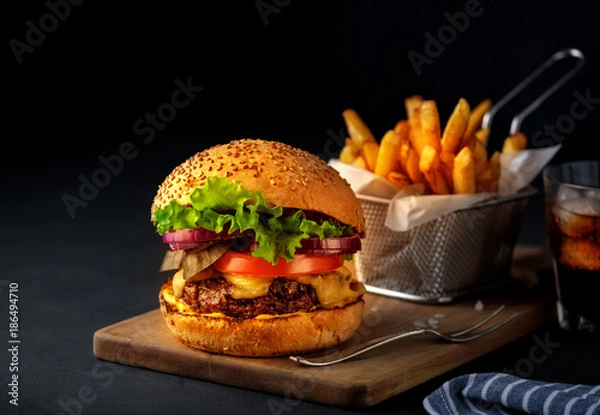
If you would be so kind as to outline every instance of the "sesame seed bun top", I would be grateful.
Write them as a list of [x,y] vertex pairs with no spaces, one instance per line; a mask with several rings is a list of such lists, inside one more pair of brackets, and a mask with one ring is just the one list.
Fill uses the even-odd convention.
[[330,216],[351,227],[361,236],[365,236],[365,223],[362,209],[359,202],[347,181],[340,176],[338,172],[322,160],[309,152],[279,142],[256,139],[242,139],[214,146],[194,155],[173,170],[159,187],[151,208],[152,218],[156,209],[164,207],[173,199],[184,205],[190,205],[189,196],[195,188],[202,187],[209,176],[226,177],[240,182],[243,188],[250,191],[262,191],[266,201],[272,205],[318,212]]

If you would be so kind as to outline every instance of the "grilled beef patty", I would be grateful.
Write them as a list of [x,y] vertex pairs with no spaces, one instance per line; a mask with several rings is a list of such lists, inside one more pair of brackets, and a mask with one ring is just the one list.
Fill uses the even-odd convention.
[[232,317],[243,319],[253,318],[261,314],[271,314],[275,315],[302,311],[307,312],[312,310],[320,304],[313,286],[295,281],[280,277],[274,279],[271,283],[267,295],[249,299],[234,299],[231,295],[231,284],[223,278],[218,277],[185,284],[182,300],[198,313],[210,313],[219,312]]

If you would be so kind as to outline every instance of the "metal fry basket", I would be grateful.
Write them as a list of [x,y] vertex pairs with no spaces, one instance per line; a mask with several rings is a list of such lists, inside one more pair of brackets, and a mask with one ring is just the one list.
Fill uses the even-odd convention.
[[[357,278],[365,284],[368,291],[413,301],[428,302],[450,302],[459,297],[511,283],[510,268],[513,252],[528,199],[536,190],[529,187],[510,197],[500,197],[448,214],[404,232],[394,231],[384,225],[389,205],[389,200],[360,195],[357,195],[365,214],[367,236],[363,241],[361,251],[355,255],[354,264]],[[543,72],[559,61],[568,58],[575,58],[576,65],[513,118],[510,130],[511,135],[519,131],[523,119],[581,69],[585,60],[583,54],[578,49],[564,49],[555,53],[521,82],[486,113],[482,124],[482,128],[489,128],[495,114]]]
[[536,192],[532,187],[512,197],[485,202],[469,208],[453,212],[404,232],[394,231],[384,225],[389,205],[388,200],[358,195],[358,198],[364,211],[368,236],[362,240],[362,250],[355,255],[356,277],[366,285],[368,291],[413,301],[430,302],[450,302],[461,296],[510,283],[510,263],[528,198]]

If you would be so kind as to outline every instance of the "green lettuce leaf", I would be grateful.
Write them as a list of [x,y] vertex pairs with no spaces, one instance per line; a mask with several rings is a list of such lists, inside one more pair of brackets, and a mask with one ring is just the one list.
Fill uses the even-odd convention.
[[219,233],[226,229],[230,234],[236,231],[254,233],[258,248],[253,252],[253,256],[262,258],[274,264],[282,257],[289,261],[293,259],[296,249],[300,247],[302,239],[313,237],[323,238],[344,236],[352,234],[351,228],[331,218],[320,223],[306,218],[302,209],[284,213],[282,206],[269,206],[266,201],[262,192],[251,192],[241,188],[241,183],[224,178],[209,177],[205,186],[194,189],[190,196],[191,206],[184,206],[173,200],[161,209],[156,210],[154,218],[157,232],[161,235],[172,230],[194,228],[202,228]]

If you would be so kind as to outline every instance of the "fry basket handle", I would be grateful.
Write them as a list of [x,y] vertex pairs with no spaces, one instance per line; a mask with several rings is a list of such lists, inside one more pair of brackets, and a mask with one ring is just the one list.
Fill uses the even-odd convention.
[[537,77],[557,62],[566,58],[574,58],[577,60],[576,65],[523,110],[512,118],[510,129],[510,135],[516,134],[519,130],[524,119],[532,112],[536,109],[551,95],[579,71],[585,63],[585,58],[583,54],[580,50],[572,48],[568,48],[557,51],[548,59],[515,87],[486,113],[482,121],[482,128],[490,128],[492,120],[496,113],[507,103],[517,95]]

